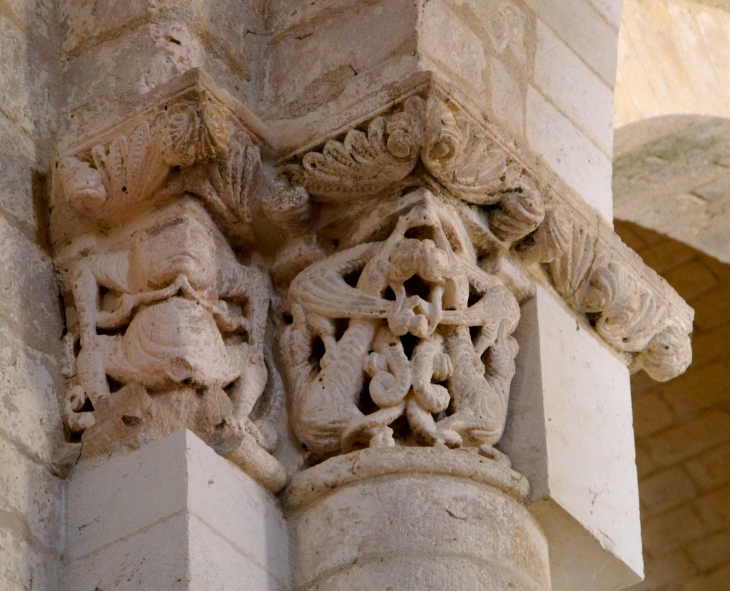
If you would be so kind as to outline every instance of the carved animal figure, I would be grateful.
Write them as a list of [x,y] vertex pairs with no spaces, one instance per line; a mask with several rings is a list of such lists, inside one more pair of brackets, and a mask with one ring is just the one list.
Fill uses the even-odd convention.
[[85,396],[75,393],[77,408],[88,397],[94,406],[111,395],[107,376],[123,384],[136,382],[153,391],[185,384],[200,388],[229,388],[237,429],[241,429],[266,385],[267,373],[263,353],[263,343],[270,298],[269,278],[257,269],[239,264],[229,245],[201,205],[188,197],[142,216],[131,231],[120,239],[96,237],[99,252],[80,257],[71,268],[71,286],[79,321],[80,350],[76,360],[77,380]]
[[[289,294],[293,320],[282,340],[293,390],[290,414],[297,435],[312,452],[325,456],[345,451],[356,445],[395,445],[391,423],[405,414],[413,436],[423,444],[482,447],[488,455],[503,432],[517,346],[511,335],[519,320],[519,307],[512,293],[496,278],[481,270],[458,244],[452,230],[461,223],[446,208],[434,206],[430,199],[405,212],[386,241],[363,244],[343,251],[309,267],[293,281]],[[317,341],[323,344],[324,354],[316,359]],[[444,220],[449,222],[449,236],[444,228]]]

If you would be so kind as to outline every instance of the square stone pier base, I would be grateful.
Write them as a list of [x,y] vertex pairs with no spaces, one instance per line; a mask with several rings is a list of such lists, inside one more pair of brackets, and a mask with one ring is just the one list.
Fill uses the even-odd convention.
[[68,591],[240,591],[255,590],[280,591],[289,588],[288,534],[282,513],[274,497],[232,463],[218,455],[190,431],[182,430],[129,454],[79,465],[70,478],[68,494],[67,557],[63,590]]

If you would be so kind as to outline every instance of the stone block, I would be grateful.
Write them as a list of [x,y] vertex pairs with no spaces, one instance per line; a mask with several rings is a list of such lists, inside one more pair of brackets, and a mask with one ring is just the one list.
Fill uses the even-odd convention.
[[[80,464],[70,476],[68,496],[67,553],[69,564],[67,583],[73,591],[94,591],[94,585],[109,591],[134,591],[213,588],[234,591],[241,589],[287,589],[289,585],[288,534],[279,508],[273,496],[231,463],[219,456],[189,431],[180,431],[129,454]],[[164,564],[164,568],[155,569],[155,564]]]
[[451,80],[455,74],[460,81],[453,80],[458,85],[464,87],[469,96],[483,92],[488,65],[483,45],[478,36],[441,0],[434,0],[424,4],[419,25],[419,47],[422,52],[436,62],[444,72],[445,78]]
[[95,1],[63,0],[59,3],[63,40],[62,47],[64,54],[74,56],[79,55],[89,48],[101,42],[124,36],[142,24],[166,21],[175,21],[191,27],[203,35],[210,45],[218,49],[234,63],[248,71],[253,67],[252,61],[258,34],[262,32],[262,18],[257,13],[254,3],[247,0],[137,0],[125,2],[110,0]]
[[52,68],[37,51],[26,34],[22,31],[5,15],[0,12],[0,63],[4,64],[0,72],[0,85],[4,90],[3,95],[2,112],[16,123],[30,136],[44,138],[49,140],[54,128],[54,110],[51,89],[53,82]]
[[726,530],[694,543],[689,546],[687,551],[693,562],[703,571],[708,571],[725,564],[730,564],[730,530]]
[[[61,559],[58,554],[49,551],[45,551],[37,544],[29,541],[8,527],[7,519],[3,519],[3,524],[0,527],[0,588],[4,591],[58,591],[62,573]],[[7,516],[0,511],[3,518]]]
[[14,18],[18,20],[23,26],[25,30],[33,36],[47,43],[55,36],[55,30],[56,24],[55,19],[54,4],[52,0],[0,0],[0,6],[5,5]]
[[314,19],[272,37],[267,49],[263,67],[264,71],[262,103],[267,110],[266,119],[294,119],[307,115],[343,94],[366,90],[363,85],[368,85],[368,92],[389,78],[380,72],[373,81],[366,76],[368,72],[386,64],[393,64],[405,56],[414,58],[417,50],[417,10],[414,4],[397,0],[378,0],[380,1],[345,5],[327,20]]
[[673,468],[640,480],[639,486],[640,496],[643,509],[642,517],[647,518],[687,502],[697,496],[697,491],[690,477],[680,468]]
[[51,475],[47,469],[20,453],[14,445],[0,435],[0,463],[3,467],[0,471],[0,511],[14,513],[24,530],[42,546],[58,553],[62,550],[63,481]]
[[718,591],[730,588],[730,565],[728,565],[710,574],[692,579],[685,584],[682,591]]
[[511,391],[507,429],[499,447],[511,457],[515,469],[527,477],[531,486],[530,508],[541,522],[550,543],[553,588],[567,591],[615,589],[641,579],[642,565],[638,490],[634,450],[629,376],[626,367],[546,291],[538,286],[536,296],[522,306],[522,321],[515,335],[520,345],[516,374]]
[[5,327],[0,325],[0,424],[6,436],[33,456],[43,462],[50,463],[52,455],[59,442],[63,441],[63,431],[58,400],[58,393],[63,391],[63,384],[57,360],[52,356],[38,351],[25,344],[20,338]]
[[639,397],[633,401],[634,423],[634,429],[637,438],[641,438],[652,434],[672,424],[674,415],[668,404],[664,401],[660,395],[654,392],[651,392]]
[[541,21],[537,23],[538,40],[534,68],[534,82],[541,92],[609,158],[613,156],[613,129],[614,107],[613,90],[586,66],[570,48]]
[[3,173],[0,177],[0,206],[31,231],[36,231],[37,225],[33,192],[33,173],[39,169],[36,154],[36,148],[33,142],[19,127],[0,113],[0,160],[3,164]]
[[684,505],[642,522],[644,546],[653,557],[659,557],[682,548],[688,544],[705,536],[707,531],[701,520],[689,505]]
[[719,287],[694,300],[693,304],[696,309],[695,325],[702,331],[710,330],[716,327],[724,325],[730,322],[730,284],[724,284]]
[[[81,558],[69,561],[64,568],[64,591],[95,591],[100,588],[106,591],[186,591],[190,588],[187,554],[189,540],[188,515],[178,513],[153,524],[143,531],[130,535]],[[158,495],[165,497],[163,492],[158,490]]]
[[0,217],[0,267],[3,271],[0,275],[0,315],[14,323],[25,339],[36,346],[52,351],[56,348],[62,333],[61,307],[58,298],[58,291],[55,274],[49,257],[35,244],[29,241],[20,231],[13,227],[4,219]]
[[664,277],[674,289],[678,291],[686,300],[691,301],[719,285],[719,280],[703,261],[704,260],[698,258],[676,268],[664,275]]
[[[62,124],[67,132],[73,135],[91,136],[121,122],[137,111],[141,96],[187,71],[197,67],[203,68],[219,85],[244,103],[250,103],[250,89],[247,83],[248,74],[233,70],[226,60],[210,51],[196,30],[181,21],[161,21],[141,25],[125,35],[97,45],[66,63],[64,71],[64,92],[66,99]],[[89,72],[106,72],[106,76],[88,76]]]
[[697,251],[690,247],[676,240],[664,240],[641,251],[641,256],[645,263],[657,272],[663,275],[675,268],[689,262],[697,256]]
[[636,586],[631,588],[631,591],[642,591],[667,590],[667,585],[675,583],[679,581],[685,580],[696,574],[696,569],[692,563],[683,551],[675,552],[655,559],[646,560],[646,578],[644,582]]
[[525,134],[525,97],[519,81],[513,77],[503,63],[495,58],[491,58],[491,87],[492,103],[491,108],[498,122],[513,134],[515,140],[521,140]]
[[719,410],[711,410],[690,422],[673,427],[644,440],[645,445],[650,454],[651,460],[658,466],[666,466],[678,463],[710,448],[730,440],[730,414]]
[[716,490],[694,501],[693,505],[702,520],[709,531],[719,531],[725,529],[730,528],[730,485]]
[[726,443],[708,451],[699,457],[693,458],[685,463],[685,466],[695,482],[703,491],[708,491],[721,486],[730,482],[730,443]]
[[591,3],[598,12],[605,17],[614,28],[619,29],[621,22],[622,9],[623,5],[623,0],[590,0]]
[[727,385],[730,384],[730,368],[721,362],[717,361],[706,365],[697,367],[692,367],[684,374],[662,386],[661,391],[663,397],[674,410],[677,416],[704,410],[712,407],[724,401],[730,401],[730,393],[727,389]]
[[607,23],[587,0],[527,0],[527,3],[548,26],[584,61],[612,88],[616,81],[617,60],[618,30]]
[[583,199],[601,213],[610,224],[613,218],[613,211],[611,185],[612,173],[612,161],[531,85],[527,91],[526,132],[529,145],[563,180],[580,194]]
[[458,13],[464,25],[475,31],[487,42],[485,46],[490,45],[495,52],[506,57],[511,55],[515,57],[518,63],[524,63],[527,57],[526,36],[528,25],[527,17],[521,8],[515,3],[508,0],[502,0],[494,2],[484,2],[480,0],[448,0]]

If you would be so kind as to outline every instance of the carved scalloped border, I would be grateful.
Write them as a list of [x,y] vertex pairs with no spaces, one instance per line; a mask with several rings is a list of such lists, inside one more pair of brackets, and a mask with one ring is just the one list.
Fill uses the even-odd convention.
[[[682,373],[690,363],[693,311],[679,295],[619,239],[608,222],[538,159],[515,145],[507,136],[434,84],[425,85],[338,133],[311,140],[305,150],[277,155],[277,142],[268,129],[229,94],[217,88],[208,75],[196,69],[156,90],[141,102],[146,107],[120,125],[83,142],[59,143],[57,163],[70,156],[87,160],[96,145],[110,145],[122,135],[131,136],[145,121],[156,134],[154,122],[176,105],[192,104],[200,115],[207,104],[213,121],[198,128],[209,133],[197,141],[198,149],[188,153],[166,151],[166,165],[184,168],[215,157],[227,147],[231,128],[247,134],[269,162],[278,158],[279,169],[289,182],[271,188],[297,205],[289,211],[276,211],[282,227],[301,225],[309,206],[306,194],[296,187],[304,186],[313,201],[330,202],[354,201],[388,190],[415,176],[427,177],[427,182],[461,203],[510,258],[521,260],[525,271],[536,280],[551,285],[576,313],[584,316],[607,344],[626,360],[632,371],[643,369],[657,380],[667,380]],[[53,177],[54,200],[62,193],[58,174]],[[268,203],[272,212],[277,204]]]

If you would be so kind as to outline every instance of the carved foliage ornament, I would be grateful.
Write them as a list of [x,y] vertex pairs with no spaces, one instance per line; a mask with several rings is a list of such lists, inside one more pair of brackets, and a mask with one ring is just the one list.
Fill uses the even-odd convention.
[[[265,341],[271,288],[267,274],[253,265],[241,265],[228,242],[251,242],[251,216],[261,164],[258,150],[246,133],[232,125],[217,104],[183,101],[166,108],[156,120],[140,122],[128,136],[120,135],[106,145],[96,145],[84,159],[69,156],[60,166],[61,192],[72,213],[68,218],[85,231],[56,253],[55,261],[65,285],[67,312],[69,322],[67,375],[69,383],[64,419],[69,430],[83,437],[85,454],[106,453],[119,444],[135,447],[142,440],[186,427],[195,431],[221,454],[229,455],[259,475],[261,481],[275,491],[283,485],[285,473],[266,452],[275,446],[275,434],[264,416],[256,420],[254,410],[272,411],[281,390]],[[257,404],[266,391],[267,404]]]
[[[620,253],[624,246],[616,239],[610,247],[597,229],[591,229],[574,220],[595,218],[588,207],[575,199],[551,204],[547,216],[544,200],[530,173],[472,121],[460,115],[439,99],[411,97],[390,112],[346,133],[343,140],[330,140],[320,149],[303,154],[298,163],[281,167],[284,176],[306,188],[315,202],[340,203],[368,197],[394,186],[412,184],[421,164],[427,173],[425,184],[465,204],[459,212],[478,250],[483,247],[493,248],[493,242],[482,240],[480,234],[486,233],[502,242],[501,249],[515,249],[526,263],[542,263],[549,269],[548,278],[556,290],[577,313],[586,314],[602,338],[620,353],[629,355],[631,370],[645,369],[654,379],[663,381],[681,374],[691,361],[691,319],[670,312],[659,291],[648,283]],[[606,227],[602,234],[614,235],[604,222],[599,222]]]

